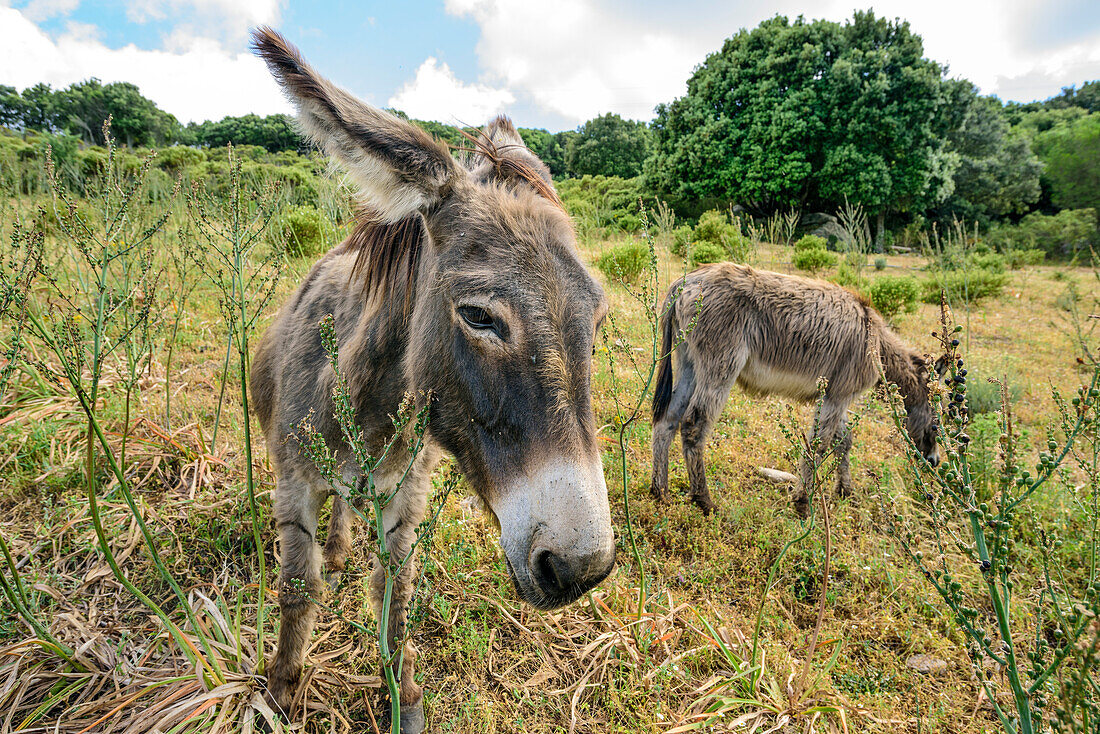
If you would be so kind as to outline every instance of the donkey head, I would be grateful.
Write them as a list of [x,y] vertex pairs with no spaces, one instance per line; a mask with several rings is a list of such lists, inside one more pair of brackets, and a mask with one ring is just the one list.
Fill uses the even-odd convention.
[[508,569],[521,596],[536,607],[549,608],[570,602],[606,577],[614,565],[614,541],[591,404],[590,378],[594,336],[607,308],[603,292],[576,257],[573,229],[556,196],[544,165],[525,147],[510,122],[500,117],[487,128],[470,163],[463,166],[444,146],[416,126],[365,104],[316,74],[281,36],[267,28],[254,33],[254,45],[297,108],[301,129],[349,170],[379,226],[421,231],[404,370],[409,389],[432,395],[428,427],[431,437],[456,457],[465,475],[498,519]]
[[914,444],[928,462],[934,467],[939,464],[939,450],[937,440],[939,420],[931,404],[928,383],[930,367],[934,367],[938,378],[942,378],[947,368],[946,361],[941,357],[933,366],[926,357],[914,353],[910,355],[911,374],[909,378],[899,383],[907,413],[905,427]]

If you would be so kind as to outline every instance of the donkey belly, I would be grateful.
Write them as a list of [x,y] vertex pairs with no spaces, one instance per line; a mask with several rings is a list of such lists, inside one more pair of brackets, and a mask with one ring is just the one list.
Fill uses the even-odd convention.
[[817,394],[817,380],[807,375],[769,365],[754,356],[750,356],[737,378],[737,384],[748,393],[756,395],[779,395],[801,401],[813,400]]

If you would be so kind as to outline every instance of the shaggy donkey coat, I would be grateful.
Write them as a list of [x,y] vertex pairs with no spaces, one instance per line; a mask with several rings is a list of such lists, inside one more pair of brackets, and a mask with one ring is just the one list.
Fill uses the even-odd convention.
[[[691,499],[707,514],[715,507],[706,484],[704,450],[712,425],[721,413],[734,383],[753,395],[778,395],[805,402],[817,400],[819,377],[827,380],[824,400],[815,417],[813,432],[823,453],[836,445],[839,453],[838,487],[845,494],[851,487],[849,459],[852,438],[845,422],[849,403],[880,380],[881,373],[899,388],[907,411],[906,429],[919,449],[933,464],[937,460],[936,427],[929,401],[927,359],[904,344],[874,309],[858,296],[834,284],[727,263],[702,266],[673,284],[666,298],[663,318],[662,353],[653,403],[653,448],[652,493],[659,499],[666,498],[669,448],[677,430],[681,433]],[[803,460],[800,470],[803,490],[795,502],[804,513],[810,462]],[[671,351],[681,338],[677,351],[677,373],[674,385]]]
[[[340,349],[340,361],[368,450],[376,457],[394,432],[390,417],[408,393],[429,410],[425,448],[412,457],[402,436],[372,476],[378,492],[397,492],[382,513],[388,552],[399,560],[412,550],[426,509],[430,474],[444,452],[451,455],[500,524],[506,566],[521,598],[542,609],[568,604],[606,577],[614,565],[614,541],[591,404],[590,377],[594,335],[607,309],[604,293],[577,258],[571,221],[560,204],[545,166],[527,149],[507,118],[497,118],[473,143],[477,149],[464,164],[420,128],[367,105],[317,75],[281,36],[267,28],[254,34],[254,45],[298,109],[300,128],[350,172],[369,209],[350,238],[321,258],[281,311],[255,352],[250,389],[277,476],[274,505],[281,557],[280,630],[277,652],[267,671],[271,700],[285,711],[291,704],[316,614],[312,600],[322,593],[321,564],[333,576],[342,571],[351,546],[351,513],[341,496],[336,497],[323,557],[316,543],[319,510],[332,491],[295,441],[296,429],[307,416],[341,462],[353,457],[334,418],[331,397],[335,377],[319,338],[319,320],[332,313]],[[407,734],[424,729],[422,691],[414,679],[415,653],[403,634],[415,573],[411,563],[398,575],[387,628],[392,649],[404,649],[400,670],[401,730]],[[376,613],[382,608],[383,570],[377,566],[370,586]],[[358,469],[347,468],[345,482],[352,487],[358,480]]]

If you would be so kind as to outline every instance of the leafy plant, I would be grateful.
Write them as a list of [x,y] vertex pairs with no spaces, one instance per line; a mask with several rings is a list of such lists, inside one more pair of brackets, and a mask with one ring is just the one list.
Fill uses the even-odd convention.
[[838,259],[835,253],[827,251],[824,247],[796,250],[792,258],[792,264],[798,269],[814,274],[836,265]]
[[727,250],[720,245],[707,240],[700,240],[691,247],[691,260],[692,264],[697,265],[720,262],[726,260],[728,256]]
[[867,288],[867,295],[875,309],[888,318],[904,313],[909,313],[916,310],[920,292],[920,285],[916,279],[910,276],[885,276],[873,280]]
[[281,218],[281,235],[286,244],[287,253],[294,257],[314,257],[324,252],[326,248],[326,228],[321,213],[316,208],[309,206],[296,206],[284,212]]
[[632,240],[627,242],[609,247],[599,258],[596,264],[609,282],[625,284],[632,284],[638,281],[649,260],[649,251],[644,243]]

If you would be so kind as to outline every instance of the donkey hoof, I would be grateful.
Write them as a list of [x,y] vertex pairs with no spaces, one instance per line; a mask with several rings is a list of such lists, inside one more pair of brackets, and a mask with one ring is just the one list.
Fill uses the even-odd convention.
[[425,729],[426,724],[423,703],[423,699],[415,704],[401,707],[400,718],[400,730],[401,734],[421,734]]
[[699,508],[704,516],[709,516],[716,508],[716,506],[712,499],[708,497],[693,497],[692,500],[695,505]]

